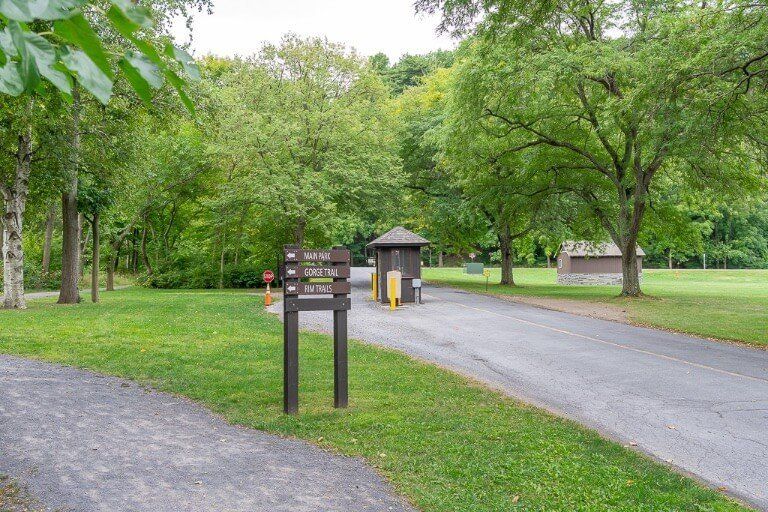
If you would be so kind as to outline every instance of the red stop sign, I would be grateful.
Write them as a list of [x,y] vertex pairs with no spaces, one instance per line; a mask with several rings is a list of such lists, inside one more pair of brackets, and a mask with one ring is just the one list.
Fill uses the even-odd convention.
[[269,270],[265,270],[263,273],[263,281],[268,284],[273,282],[275,278],[273,271]]

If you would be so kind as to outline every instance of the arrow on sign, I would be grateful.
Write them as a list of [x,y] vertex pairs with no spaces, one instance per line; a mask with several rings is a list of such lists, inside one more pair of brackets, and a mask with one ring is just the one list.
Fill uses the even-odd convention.
[[288,268],[287,271],[287,275],[290,276],[294,276],[297,274],[297,270],[294,268]]
[[296,259],[296,253],[292,253],[294,252],[290,253],[289,253],[286,255],[288,259]]
[[287,287],[287,291],[291,293],[295,292],[297,289],[298,288],[294,285],[291,285]]

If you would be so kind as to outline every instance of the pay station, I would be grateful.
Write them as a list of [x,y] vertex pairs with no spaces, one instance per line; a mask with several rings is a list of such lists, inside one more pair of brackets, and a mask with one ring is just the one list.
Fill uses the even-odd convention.
[[368,244],[368,248],[375,249],[375,271],[373,279],[373,294],[374,300],[379,300],[384,304],[389,304],[392,295],[397,304],[416,302],[419,292],[413,285],[421,283],[421,248],[430,244],[428,240],[402,227],[396,227]]

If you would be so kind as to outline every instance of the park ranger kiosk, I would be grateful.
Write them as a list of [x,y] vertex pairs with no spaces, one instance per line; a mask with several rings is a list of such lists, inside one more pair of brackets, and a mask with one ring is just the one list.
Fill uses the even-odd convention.
[[400,303],[415,303],[419,292],[413,286],[414,282],[419,283],[421,279],[421,248],[430,244],[428,240],[402,227],[396,227],[368,244],[368,248],[376,249],[375,265],[377,278],[378,299],[384,304],[389,303],[387,274],[393,272],[400,272],[402,276],[400,286]]

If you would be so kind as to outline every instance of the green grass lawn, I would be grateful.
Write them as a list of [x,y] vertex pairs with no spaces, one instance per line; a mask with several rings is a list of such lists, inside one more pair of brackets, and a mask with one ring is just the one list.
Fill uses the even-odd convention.
[[302,439],[345,454],[363,457],[385,475],[402,494],[423,511],[726,511],[745,510],[730,499],[569,421],[516,402],[437,367],[416,361],[400,353],[354,342],[350,346],[350,409],[341,411],[332,409],[332,340],[326,336],[303,332],[301,339],[301,414],[295,418],[282,415],[282,326],[278,319],[264,312],[260,297],[236,292],[197,292],[132,289],[103,295],[104,303],[57,307],[51,300],[31,301],[29,311],[0,311],[0,351],[83,367],[136,380],[162,390],[183,394],[208,406],[234,423]]
[[[561,286],[556,284],[556,270],[539,268],[515,268],[516,287],[498,285],[501,269],[491,269],[489,293],[498,294],[583,300],[612,304],[625,309],[632,322],[715,338],[740,341],[764,347],[768,346],[768,270],[662,270],[648,269],[644,271],[643,291],[648,296],[638,299],[618,298],[620,288],[607,286]],[[481,276],[467,276],[460,268],[426,268],[423,277],[429,281],[458,287],[477,292],[485,293],[485,279]]]

